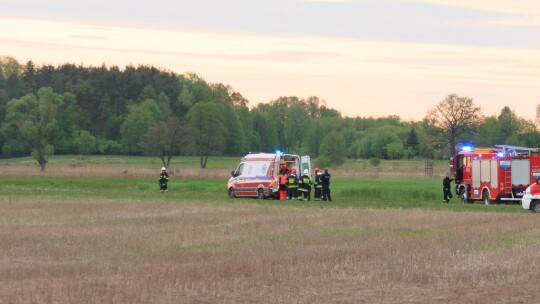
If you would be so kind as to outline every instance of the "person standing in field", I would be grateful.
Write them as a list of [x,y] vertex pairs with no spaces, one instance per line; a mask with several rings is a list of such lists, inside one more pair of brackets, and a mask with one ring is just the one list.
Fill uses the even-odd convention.
[[444,179],[443,180],[443,203],[449,203],[449,200],[453,198],[453,196],[450,189],[452,188],[450,187],[451,181],[455,180],[454,179],[450,179],[449,174],[450,173],[446,173],[446,175]]
[[296,175],[296,169],[292,168],[291,173],[287,178],[287,189],[288,195],[287,199],[291,200],[291,199],[295,198],[295,200],[298,196],[298,187],[299,181],[297,176]]
[[314,173],[315,171],[314,188],[314,199],[315,201],[319,201],[321,199],[322,185],[322,179],[321,181],[322,174],[319,168],[315,168]]
[[312,183],[310,178],[308,169],[304,169],[303,174],[300,178],[299,181],[299,193],[298,200],[310,200],[311,186]]
[[329,200],[327,201],[332,201],[330,187],[330,182],[331,176],[329,173],[327,168],[325,168],[324,173],[321,177],[322,191],[322,200],[324,201]]
[[279,177],[279,196],[280,200],[285,200],[287,197],[287,178],[288,172],[287,168],[285,164],[281,164],[280,166]]
[[167,172],[165,167],[162,167],[159,179],[159,182],[161,193],[168,192],[168,186],[169,176]]

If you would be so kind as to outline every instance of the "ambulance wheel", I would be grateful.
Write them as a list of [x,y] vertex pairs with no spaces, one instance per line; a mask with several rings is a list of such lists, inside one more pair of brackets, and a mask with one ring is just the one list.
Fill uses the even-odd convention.
[[482,196],[484,204],[487,205],[491,205],[493,203],[489,196],[489,192],[488,191],[484,191]]
[[531,210],[535,213],[540,213],[540,201],[537,201],[533,202]]
[[228,194],[229,198],[236,198],[236,196],[234,188],[231,188],[228,190]]
[[265,198],[264,191],[261,187],[259,190],[258,188],[257,197],[259,199],[263,199]]

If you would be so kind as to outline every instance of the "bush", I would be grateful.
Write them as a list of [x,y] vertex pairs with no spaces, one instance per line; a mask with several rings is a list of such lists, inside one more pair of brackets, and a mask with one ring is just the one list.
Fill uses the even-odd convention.
[[76,139],[75,140],[75,150],[77,154],[84,155],[90,155],[95,153],[97,148],[97,142],[95,137],[91,135],[91,133],[87,131],[80,131]]
[[317,158],[315,162],[316,166],[322,168],[330,166],[330,160],[325,156],[321,156]]
[[384,149],[385,153],[389,160],[390,159],[400,159],[403,157],[404,153],[404,147],[402,143],[398,142],[394,142],[387,144]]
[[376,167],[380,165],[381,161],[379,158],[371,158],[370,160],[370,164],[374,167]]
[[99,139],[97,145],[97,149],[99,154],[119,154],[121,150],[121,146],[118,142],[111,140],[107,140]]

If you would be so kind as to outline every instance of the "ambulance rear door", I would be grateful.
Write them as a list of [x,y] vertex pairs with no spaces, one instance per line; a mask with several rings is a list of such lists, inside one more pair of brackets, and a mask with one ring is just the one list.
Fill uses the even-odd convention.
[[301,166],[300,164],[301,170],[301,174],[303,174],[304,170],[307,169],[308,171],[308,175],[311,176],[312,172],[310,157],[311,156],[301,156],[300,160]]

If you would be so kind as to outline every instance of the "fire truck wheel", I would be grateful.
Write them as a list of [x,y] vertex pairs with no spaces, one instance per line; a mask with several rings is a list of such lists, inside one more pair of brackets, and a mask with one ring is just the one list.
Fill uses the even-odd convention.
[[467,204],[468,202],[467,196],[465,190],[463,189],[460,193],[460,200],[462,204]]
[[234,188],[230,188],[228,191],[228,194],[229,198],[235,198],[236,196]]
[[264,191],[261,187],[259,190],[258,188],[257,197],[259,199],[263,199],[265,198]]
[[540,201],[536,201],[532,203],[532,207],[531,210],[535,213],[540,213]]
[[485,205],[491,205],[492,203],[492,201],[489,196],[489,192],[488,191],[484,191],[482,197]]

